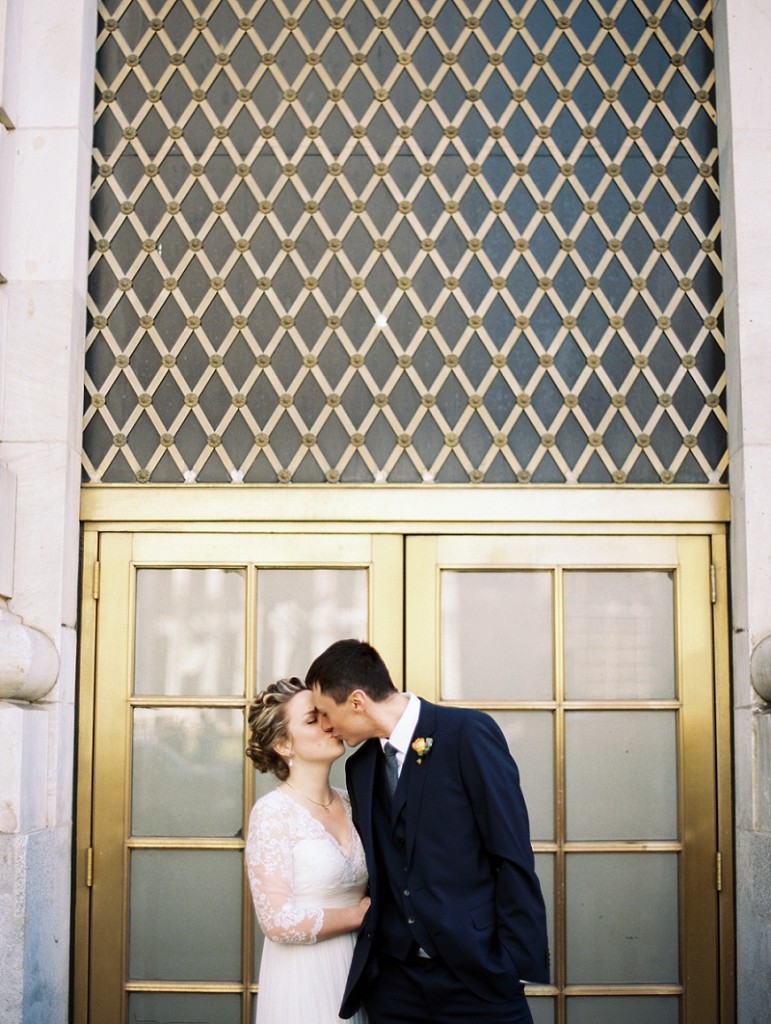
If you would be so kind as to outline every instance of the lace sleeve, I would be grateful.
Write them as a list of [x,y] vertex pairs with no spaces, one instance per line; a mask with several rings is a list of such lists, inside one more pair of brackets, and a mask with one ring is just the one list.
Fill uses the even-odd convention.
[[275,942],[313,944],[324,922],[323,908],[300,907],[294,901],[291,827],[281,807],[264,797],[256,805],[251,816],[246,847],[246,867],[255,908],[260,928],[268,939]]

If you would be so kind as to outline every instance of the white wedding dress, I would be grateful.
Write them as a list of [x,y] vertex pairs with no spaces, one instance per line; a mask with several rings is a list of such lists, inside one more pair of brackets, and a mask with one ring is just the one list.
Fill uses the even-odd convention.
[[[315,817],[283,790],[276,789],[257,801],[251,813],[246,848],[246,866],[259,925],[266,937],[261,963],[255,1024],[336,1024],[355,942],[355,932],[316,942],[323,923],[323,908],[347,907],[358,903],[366,891],[367,873],[362,845],[352,822],[348,794],[337,789],[346,809],[350,826],[348,849],[343,848]],[[350,1019],[355,1024],[365,1024],[366,1017],[362,1010]]]

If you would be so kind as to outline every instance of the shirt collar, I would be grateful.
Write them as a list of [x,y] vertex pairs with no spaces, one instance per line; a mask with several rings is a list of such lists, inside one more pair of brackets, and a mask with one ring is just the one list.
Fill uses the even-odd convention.
[[[418,722],[420,711],[420,700],[414,693],[408,693],[409,702],[391,734],[387,740],[397,751],[397,755],[400,764],[402,764]],[[380,739],[381,747],[385,747],[386,739]]]

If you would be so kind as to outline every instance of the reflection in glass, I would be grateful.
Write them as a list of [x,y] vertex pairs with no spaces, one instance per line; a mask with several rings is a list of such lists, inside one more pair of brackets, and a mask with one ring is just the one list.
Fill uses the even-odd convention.
[[668,699],[675,695],[673,573],[661,571],[565,572],[565,665],[566,694],[569,700],[595,700]]
[[566,876],[567,910],[567,984],[670,984],[679,982],[678,903],[678,855],[673,853],[643,853],[591,854],[568,854]]
[[236,850],[146,850],[132,850],[130,870],[129,976],[131,980],[166,981],[239,981],[241,976],[241,928],[242,854]]
[[646,1024],[679,1024],[679,999],[675,997],[641,997],[597,997],[567,998],[567,1024]]
[[261,569],[258,575],[257,602],[257,682],[260,689],[276,679],[293,675],[303,678],[312,660],[335,640],[350,637],[368,639],[368,594],[366,569]]
[[136,621],[134,691],[135,695],[192,696],[244,695],[245,576],[243,570],[174,568],[170,569],[138,569],[136,585]]
[[206,1022],[206,1024],[241,1024],[241,997],[236,994],[185,993],[149,992],[130,992],[128,999],[128,1020],[133,1024],[142,1024],[146,1022],[154,1024],[178,1024],[178,1022]]
[[239,709],[215,708],[135,708],[133,712],[132,817],[131,834],[135,836],[238,836],[242,829],[243,753],[243,712]]
[[676,840],[678,836],[677,797],[676,712],[667,711],[582,711],[566,713],[566,795],[568,840]]
[[554,755],[553,716],[550,711],[506,712],[497,711],[492,715],[502,728],[511,752],[519,768],[522,788],[526,801],[530,818],[531,840],[536,841],[546,841],[554,839]]
[[441,576],[441,691],[443,700],[507,701],[550,700],[553,694],[552,637],[552,578],[550,572],[507,571],[465,572],[444,570]]

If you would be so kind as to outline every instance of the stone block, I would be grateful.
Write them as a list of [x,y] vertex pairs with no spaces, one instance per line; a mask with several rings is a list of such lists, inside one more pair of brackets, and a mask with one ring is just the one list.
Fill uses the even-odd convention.
[[[765,709],[756,713],[754,717],[754,748],[753,768],[754,830],[766,832],[771,836],[771,709]],[[771,885],[769,885],[769,896],[771,896]]]
[[26,878],[26,836],[0,834],[0,949],[4,950],[0,962],[0,1020],[5,1024],[22,1024],[22,1008],[24,984],[24,921]]
[[70,875],[71,829],[58,827],[29,836],[27,847],[24,954],[23,1024],[67,1024],[69,1007],[70,933]]
[[[73,351],[72,325],[75,296],[69,282],[10,282],[5,287],[8,299],[8,312],[5,371],[6,385],[4,442],[73,442],[73,406],[81,411],[82,378],[82,343]],[[70,365],[76,359],[81,363],[79,367],[81,386],[76,393],[69,388],[79,379]]]
[[45,281],[74,280],[75,239],[82,225],[76,222],[76,198],[83,185],[81,155],[82,139],[78,130],[73,128],[18,128],[8,136],[14,165],[12,199],[4,217],[3,231],[6,236],[5,259],[8,267],[2,271],[8,280]]
[[45,828],[47,823],[48,792],[48,713],[43,707],[2,702],[0,706],[0,833],[23,833]]
[[0,120],[9,124],[15,124],[18,119],[19,86],[20,86],[18,70],[22,28],[22,4],[13,0],[0,0],[0,109],[2,113]]
[[0,598],[11,598],[13,593],[15,535],[16,519],[16,478],[12,471],[0,462]]
[[19,120],[27,125],[71,126],[78,124],[82,116],[83,96],[87,80],[91,85],[94,63],[93,57],[96,33],[95,1],[89,0],[24,0],[23,7],[23,30],[19,62],[24,88],[19,98]]
[[73,703],[54,702],[43,704],[48,711],[49,727],[47,798],[47,821],[49,827],[69,826],[72,822],[74,754],[75,716]]
[[715,5],[716,67],[722,83],[730,83],[731,128],[733,133],[746,131],[755,132],[771,123],[771,66],[768,59],[768,46],[771,39],[771,4],[764,0],[726,0]]
[[66,557],[70,570],[77,559],[78,532],[77,454],[63,444],[9,444],[3,445],[5,463],[17,474],[17,516],[25,524],[23,530],[16,533],[14,596],[10,608],[29,625],[42,630],[57,644],[62,624],[74,625],[76,618],[77,574],[64,581],[63,574]]
[[4,1024],[67,1024],[69,1007],[70,845],[71,829],[61,828],[40,831],[28,836],[0,836],[0,950],[0,1021]]

